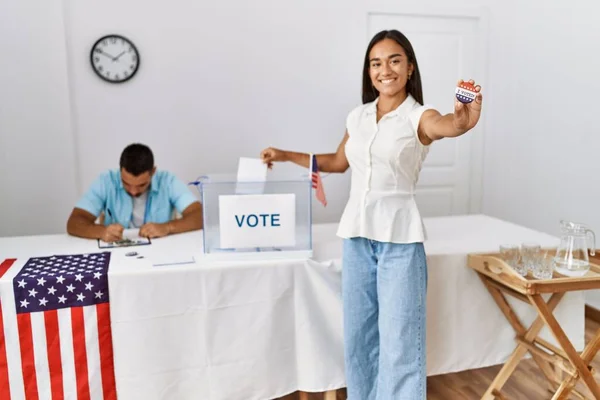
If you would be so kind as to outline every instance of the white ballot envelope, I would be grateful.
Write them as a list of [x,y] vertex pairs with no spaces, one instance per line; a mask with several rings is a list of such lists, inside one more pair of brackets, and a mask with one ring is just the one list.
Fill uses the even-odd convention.
[[240,157],[238,166],[236,194],[259,194],[263,193],[264,187],[264,182],[266,181],[268,168],[266,164],[259,158],[252,158]]

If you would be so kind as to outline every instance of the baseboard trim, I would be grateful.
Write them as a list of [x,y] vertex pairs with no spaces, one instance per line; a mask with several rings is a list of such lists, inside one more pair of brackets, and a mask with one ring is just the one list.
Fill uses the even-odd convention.
[[585,308],[585,317],[600,323],[600,310],[588,305],[586,305]]

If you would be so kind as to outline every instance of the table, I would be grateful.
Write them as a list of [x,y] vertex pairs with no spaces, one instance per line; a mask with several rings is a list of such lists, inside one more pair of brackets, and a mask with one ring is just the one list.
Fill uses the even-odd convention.
[[[584,395],[573,389],[580,377],[593,394],[596,399],[600,398],[600,387],[594,379],[590,363],[600,349],[600,329],[579,355],[552,312],[568,292],[596,289],[600,289],[600,267],[592,262],[590,271],[583,277],[567,277],[554,272],[552,279],[537,280],[530,275],[522,277],[504,261],[500,257],[498,252],[486,254],[469,254],[469,266],[475,270],[496,303],[516,333],[517,346],[484,395],[481,400],[505,399],[501,393],[501,388],[515,370],[522,357],[529,352],[549,382],[553,400],[568,399],[571,392],[584,400]],[[539,315],[528,328],[521,322],[506,299],[506,294],[532,306]],[[537,335],[545,323],[558,343],[559,347],[549,343]],[[552,294],[547,300],[541,296],[545,294]]]
[[[338,224],[323,224],[313,226],[314,256],[312,260],[289,260],[204,264],[201,255],[201,231],[155,240],[152,245],[136,249],[146,257],[137,260],[125,256],[126,249],[113,250],[108,275],[115,375],[118,396],[122,399],[156,399],[259,400],[275,398],[295,391],[320,392],[344,387],[341,287],[341,240],[334,235]],[[429,238],[425,245],[428,259],[427,362],[428,376],[504,363],[511,353],[512,328],[495,305],[475,272],[467,267],[467,254],[475,252],[493,252],[504,242],[536,241],[545,246],[557,245],[557,238],[484,215],[426,218],[425,223]],[[95,243],[62,235],[0,239],[0,258],[99,251]],[[584,299],[580,292],[567,293],[554,312],[576,350],[584,346]],[[191,265],[152,267],[152,259],[194,254],[198,262]],[[524,304],[515,304],[515,311],[525,323],[536,317]]]

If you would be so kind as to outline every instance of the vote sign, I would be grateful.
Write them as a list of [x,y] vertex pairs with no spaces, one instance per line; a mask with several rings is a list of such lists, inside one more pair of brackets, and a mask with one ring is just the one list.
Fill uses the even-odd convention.
[[295,233],[295,207],[296,203],[294,194],[263,194],[259,195],[219,195],[220,239],[220,248],[278,247],[286,247],[295,246],[296,242]]

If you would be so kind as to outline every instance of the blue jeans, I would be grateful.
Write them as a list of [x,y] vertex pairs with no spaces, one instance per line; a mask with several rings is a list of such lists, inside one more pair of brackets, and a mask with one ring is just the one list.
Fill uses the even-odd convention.
[[423,243],[397,244],[379,242],[363,238],[344,239],[342,282],[342,289],[344,312],[344,329],[345,363],[348,400],[426,400],[426,356],[425,347],[427,268]]

